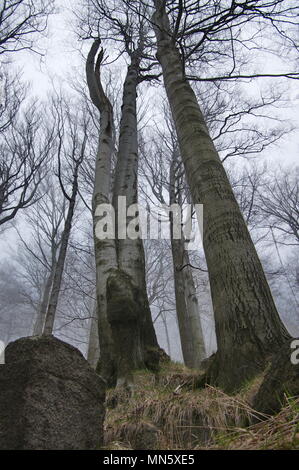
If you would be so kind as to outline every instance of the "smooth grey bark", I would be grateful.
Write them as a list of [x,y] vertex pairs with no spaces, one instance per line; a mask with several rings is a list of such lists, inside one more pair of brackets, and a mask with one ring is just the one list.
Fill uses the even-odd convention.
[[111,204],[111,173],[112,157],[114,149],[114,134],[113,111],[110,101],[105,94],[101,84],[100,73],[100,66],[102,58],[102,50],[95,63],[95,59],[100,46],[100,40],[95,40],[88,55],[86,66],[86,74],[91,100],[100,112],[100,127],[98,149],[96,160],[92,210],[93,214],[94,242],[96,269],[96,287],[97,309],[98,327],[100,351],[100,360],[98,366],[98,370],[107,382],[108,386],[115,385],[116,379],[116,361],[114,347],[110,325],[107,316],[107,294],[106,290],[107,280],[112,270],[116,270],[118,266],[116,253],[115,240],[107,238],[100,240],[96,234],[97,223],[102,219],[97,214],[97,207],[102,204]]
[[[181,230],[181,239],[174,238],[173,215],[170,211],[171,250],[173,262],[175,295],[177,316],[183,357],[185,365],[190,368],[199,368],[202,361],[205,357],[205,348],[203,335],[199,313],[199,308],[193,276],[188,253],[185,248],[185,240],[183,232]],[[171,205],[180,203],[179,188],[177,188],[176,175],[175,169],[177,165],[177,159],[174,152],[172,161],[170,167],[169,190],[169,200]]]
[[204,207],[203,241],[209,275],[215,319],[218,350],[216,357],[204,380],[222,387],[228,391],[235,390],[263,369],[270,354],[279,349],[289,336],[279,317],[259,259],[224,169],[209,133],[202,113],[195,95],[184,74],[181,56],[172,39],[169,22],[163,1],[155,0],[156,11],[153,18],[157,42],[157,56],[162,68],[164,83],[177,133],[181,153],[194,204],[202,203]]
[[[133,239],[127,236],[123,239],[117,236],[116,247],[119,270],[119,274],[114,273],[108,282],[109,292],[113,288],[117,292],[118,300],[110,295],[111,304],[108,308],[108,316],[111,326],[116,348],[118,349],[119,369],[123,370],[123,377],[119,377],[119,383],[126,382],[126,375],[131,380],[129,371],[141,367],[157,368],[159,363],[158,345],[152,320],[146,288],[145,271],[145,261],[143,243],[137,234]],[[137,118],[137,88],[139,81],[139,72],[140,53],[138,49],[131,54],[131,62],[128,68],[123,89],[123,96],[119,143],[113,193],[113,202],[116,218],[116,235],[120,228],[118,224],[119,204],[119,197],[125,197],[125,205],[123,210],[127,210],[130,206],[138,203],[138,183],[137,179],[138,167]],[[134,219],[138,218],[138,209],[136,205],[136,214],[126,217],[126,227]]]
[[[113,206],[115,210],[116,228],[116,240],[99,240],[95,234],[95,245],[97,276],[97,294],[101,359],[101,369],[105,378],[112,377],[112,372],[116,373],[118,386],[132,386],[132,370],[146,366],[152,366],[158,361],[152,359],[156,355],[150,350],[158,347],[147,298],[146,290],[143,245],[140,239],[130,240],[127,236],[124,241],[118,238],[118,196],[126,196],[125,210],[132,204],[137,203],[137,173],[138,165],[137,142],[136,91],[138,82],[139,62],[133,60],[124,83],[123,100],[119,145],[114,179],[113,198]],[[99,150],[97,158],[95,187],[93,201],[94,225],[97,225],[96,209],[99,204],[110,202],[111,171],[111,160],[113,149],[113,121],[112,108],[104,93],[100,81],[99,70],[102,54],[100,54],[94,70],[95,56],[99,47],[99,41],[94,42],[87,61],[86,71],[91,98],[100,111],[101,115]]]

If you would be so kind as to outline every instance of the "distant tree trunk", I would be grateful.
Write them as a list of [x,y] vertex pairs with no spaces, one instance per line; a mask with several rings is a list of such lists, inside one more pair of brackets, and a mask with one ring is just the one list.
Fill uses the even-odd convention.
[[72,226],[72,223],[78,190],[78,172],[79,164],[76,164],[72,188],[72,194],[69,200],[69,204],[64,229],[62,233],[58,259],[55,267],[51,292],[48,305],[43,332],[43,335],[51,335],[53,332],[54,323],[61,286],[67,250],[70,235]]
[[94,302],[94,307],[92,311],[92,317],[90,323],[90,330],[88,348],[87,356],[87,360],[91,366],[92,368],[96,369],[97,367],[100,355],[99,342],[98,325],[97,308],[97,304],[98,303]]
[[192,271],[188,265],[190,261],[187,253],[184,248],[184,239],[180,240],[175,240],[171,240],[174,269],[174,282],[175,288],[176,308],[178,320],[182,350],[185,365],[190,368],[199,369],[201,363],[205,357],[205,347],[199,313],[199,308]]
[[[190,368],[199,368],[202,361],[205,357],[205,349],[203,335],[199,314],[199,309],[195,286],[189,259],[188,253],[185,249],[185,241],[183,232],[181,232],[181,239],[174,239],[173,217],[171,212],[170,214],[171,249],[173,261],[176,310],[180,335],[182,352],[185,365]],[[180,203],[179,198],[176,193],[180,190],[177,188],[176,179],[175,168],[177,164],[177,160],[174,155],[170,168],[169,195],[170,205]]]
[[178,50],[172,40],[169,21],[165,9],[165,4],[160,0],[155,0],[156,11],[153,20],[155,24],[158,51],[157,57],[162,67],[164,83],[177,133],[181,153],[194,204],[202,203],[204,207],[204,247],[208,269],[215,317],[218,352],[215,361],[207,373],[206,380],[224,388],[228,391],[237,389],[243,383],[264,368],[268,356],[280,347],[289,337],[279,317],[259,259],[224,169],[209,133],[195,95],[184,75],[182,61]]
[[[158,353],[155,357],[155,350],[159,350],[150,310],[146,289],[145,272],[145,264],[143,244],[141,238],[131,239],[127,235],[124,239],[118,238],[116,244],[118,264],[122,274],[118,276],[114,273],[109,286],[110,292],[113,287],[117,289],[111,305],[109,321],[111,325],[116,347],[119,348],[118,355],[120,362],[120,367],[124,372],[124,376],[131,370],[145,366],[154,367],[159,360]],[[138,202],[137,192],[138,188],[137,176],[138,170],[137,116],[136,104],[139,69],[139,62],[138,53],[132,53],[131,60],[124,83],[122,113],[120,127],[120,135],[113,195],[113,204],[115,209],[117,234],[119,228],[117,220],[119,212],[118,202],[119,195],[126,198],[124,210]],[[127,226],[135,218],[137,214],[127,217]],[[121,295],[117,304],[116,300],[117,290]],[[126,304],[126,309],[121,308],[121,303]],[[127,305],[124,298],[127,293]],[[126,379],[119,377],[121,382]]]
[[[199,305],[197,296],[196,292],[196,288],[193,275],[189,257],[188,252],[184,249],[184,254],[183,263],[184,267],[183,269],[184,273],[183,277],[185,288],[185,295],[186,301],[187,311],[189,318],[189,322],[192,333],[193,356],[192,367],[195,368],[200,368],[200,364],[206,356],[205,344],[204,339],[200,315],[201,309]],[[184,241],[182,239],[182,244]]]
[[171,347],[169,333],[168,329],[167,320],[165,313],[161,313],[163,314],[161,315],[164,328],[165,332],[167,348],[167,353],[171,358]]
[[48,274],[46,282],[43,293],[42,300],[34,326],[34,328],[33,335],[38,336],[42,334],[44,324],[46,316],[49,299],[53,280],[54,271],[52,268],[52,271]]

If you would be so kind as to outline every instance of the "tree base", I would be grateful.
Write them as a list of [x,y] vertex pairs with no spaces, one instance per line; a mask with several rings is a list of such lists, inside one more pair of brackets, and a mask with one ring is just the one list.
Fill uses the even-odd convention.
[[[196,382],[196,387],[200,388],[205,386],[207,384],[217,387],[229,394],[238,393],[241,388],[265,369],[267,362],[263,356],[256,354],[244,354],[240,351],[235,351],[225,360],[223,360],[218,352],[214,354],[202,363],[202,365],[205,370],[204,374],[201,375]],[[249,360],[248,357],[252,357]]]
[[265,414],[274,414],[280,411],[285,402],[285,398],[299,396],[299,363],[294,365],[291,361],[291,355],[293,351],[291,347],[292,340],[290,340],[282,347],[280,351],[273,356],[268,370],[256,396],[253,401],[253,407],[258,411]]

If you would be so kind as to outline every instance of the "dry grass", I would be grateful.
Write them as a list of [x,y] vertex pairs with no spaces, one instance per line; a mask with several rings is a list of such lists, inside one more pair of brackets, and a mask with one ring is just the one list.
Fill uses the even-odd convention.
[[233,429],[226,433],[217,437],[214,445],[209,446],[210,449],[224,449],[255,450],[271,449],[275,450],[284,449],[294,450],[299,449],[299,397],[286,397],[286,404],[280,413],[275,416],[266,419],[254,425],[240,429]]
[[168,450],[191,449],[235,449],[294,448],[298,447],[298,414],[299,400],[289,399],[285,408],[275,417],[263,416],[254,411],[250,405],[253,396],[256,392],[262,379],[261,377],[250,383],[237,396],[228,396],[220,390],[209,386],[201,390],[193,390],[192,386],[198,373],[176,364],[170,363],[157,375],[142,371],[136,374],[134,395],[130,397],[125,391],[107,391],[107,414],[105,426],[105,449],[164,449]]

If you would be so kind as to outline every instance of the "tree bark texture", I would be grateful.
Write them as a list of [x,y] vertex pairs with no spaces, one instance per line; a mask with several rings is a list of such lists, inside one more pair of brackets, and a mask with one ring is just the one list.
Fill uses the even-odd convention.
[[155,0],[156,11],[153,18],[157,42],[157,56],[162,68],[165,87],[177,133],[181,153],[194,204],[203,204],[204,212],[204,228],[203,241],[209,275],[215,319],[218,348],[217,358],[208,372],[206,380],[224,388],[228,391],[237,389],[245,381],[252,377],[265,366],[266,358],[283,344],[289,336],[279,317],[259,259],[221,161],[209,133],[196,97],[184,74],[181,56],[172,39],[169,22],[163,1]]
[[97,207],[102,204],[111,204],[111,175],[112,157],[114,149],[114,134],[113,111],[111,104],[105,94],[101,84],[100,75],[100,70],[101,52],[96,64],[95,59],[100,45],[100,41],[94,41],[88,56],[86,66],[86,71],[87,81],[91,98],[93,103],[100,112],[100,127],[98,149],[96,160],[94,189],[93,196],[93,212],[94,242],[96,269],[96,289],[98,325],[100,352],[100,358],[97,370],[107,382],[108,386],[113,386],[116,382],[116,361],[114,347],[110,325],[107,316],[107,303],[106,286],[110,271],[118,268],[115,243],[115,239],[99,239],[96,234],[96,227],[100,217],[97,213]]
[[[131,291],[128,302],[134,301],[137,315],[118,309],[118,321],[114,311],[109,321],[115,326],[115,335],[120,338],[119,324],[123,323],[123,332],[128,330],[128,321],[131,326],[131,335],[123,334],[121,341],[126,341],[122,355],[127,354],[127,359],[131,366],[125,366],[132,369],[146,366],[155,368],[158,363],[159,357],[154,350],[158,350],[158,345],[152,319],[146,290],[144,249],[142,240],[136,236],[134,240],[126,235],[125,239],[117,238],[116,245],[119,270],[128,276],[119,275],[116,283],[115,275],[111,281],[109,289],[116,285],[126,284],[128,289],[131,284]],[[131,64],[129,65],[123,88],[123,99],[118,152],[113,195],[113,201],[116,217],[116,234],[119,230],[118,219],[119,210],[118,201],[119,195],[126,198],[125,211],[131,206],[138,203],[138,153],[137,130],[137,91],[139,72],[139,62],[138,53],[132,53]],[[135,214],[126,218],[127,225],[138,216],[138,210]],[[119,344],[120,340],[115,340]]]

